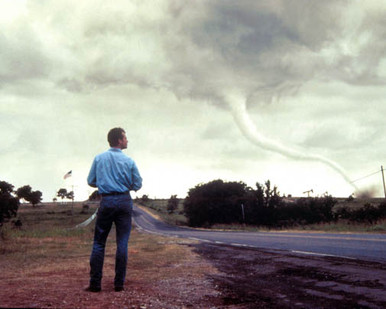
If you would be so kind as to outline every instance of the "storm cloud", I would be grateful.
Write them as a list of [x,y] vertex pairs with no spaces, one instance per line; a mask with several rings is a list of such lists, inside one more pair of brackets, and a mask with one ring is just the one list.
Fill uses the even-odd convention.
[[[35,172],[42,163],[39,158],[45,157],[46,174],[55,166],[55,177],[70,164],[69,155],[77,161],[84,177],[93,152],[103,149],[105,131],[110,126],[122,122],[131,128],[133,142],[140,146],[152,144],[146,151],[158,151],[157,159],[145,154],[144,165],[149,164],[147,177],[158,171],[150,162],[161,160],[175,172],[186,169],[190,171],[192,180],[216,177],[216,170],[210,166],[221,166],[217,176],[245,177],[243,164],[229,154],[249,152],[249,161],[277,160],[262,150],[247,145],[237,133],[236,124],[231,129],[232,107],[237,103],[248,115],[256,130],[266,139],[295,149],[306,156],[316,151],[324,163],[346,175],[341,166],[360,174],[361,160],[379,165],[378,151],[371,148],[369,143],[382,140],[378,133],[385,129],[378,114],[385,110],[382,103],[386,73],[385,47],[386,27],[386,10],[382,3],[375,1],[174,1],[118,1],[109,3],[102,1],[17,1],[3,3],[0,24],[0,113],[3,144],[1,156],[5,162],[12,162],[14,149],[20,145],[32,161],[28,168]],[[98,147],[76,135],[78,131],[88,132],[93,139],[103,134]],[[16,167],[9,171],[2,167],[2,173],[12,179],[17,172]],[[341,145],[352,155],[352,162],[346,162]],[[275,172],[279,185],[287,181]],[[192,155],[181,159],[187,151],[192,154],[196,151],[198,160]],[[360,144],[368,159],[358,154]],[[236,93],[238,103],[228,99]],[[231,139],[235,149],[226,144]],[[216,163],[207,158],[215,155]],[[343,177],[348,183],[352,175]],[[342,133],[330,134],[340,128]],[[49,134],[61,143],[52,141]],[[166,194],[175,194],[171,188]],[[362,110],[368,115],[364,120]],[[159,137],[166,142],[159,144]]]

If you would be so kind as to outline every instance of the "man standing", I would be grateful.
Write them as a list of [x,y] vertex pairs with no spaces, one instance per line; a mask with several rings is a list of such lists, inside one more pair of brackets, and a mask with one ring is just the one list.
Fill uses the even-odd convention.
[[97,292],[101,291],[101,284],[106,242],[109,233],[114,221],[116,229],[116,245],[115,276],[114,283],[115,291],[122,291],[124,288],[128,255],[128,243],[131,230],[131,223],[133,203],[129,191],[132,190],[136,191],[140,189],[142,185],[142,179],[134,161],[123,153],[122,150],[127,148],[127,139],[125,131],[121,128],[112,128],[108,134],[108,141],[111,147],[110,149],[96,156],[92,164],[87,180],[89,185],[97,188],[102,197],[96,221],[93,247],[90,259],[90,284],[86,291]]

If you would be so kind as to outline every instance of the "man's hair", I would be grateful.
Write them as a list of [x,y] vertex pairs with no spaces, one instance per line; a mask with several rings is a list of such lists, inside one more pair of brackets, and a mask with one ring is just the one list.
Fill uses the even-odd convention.
[[118,127],[116,128],[114,128],[109,131],[108,134],[107,138],[110,146],[113,147],[114,147],[118,146],[119,142],[119,139],[122,139],[123,135],[123,133],[126,133],[122,128]]

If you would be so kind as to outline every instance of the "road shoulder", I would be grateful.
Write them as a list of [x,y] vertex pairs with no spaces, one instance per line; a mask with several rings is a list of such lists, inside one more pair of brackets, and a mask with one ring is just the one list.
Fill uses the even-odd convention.
[[212,263],[219,273],[207,275],[221,292],[224,305],[239,308],[355,308],[386,308],[386,265],[381,263],[339,258],[307,256],[278,251],[270,251],[211,244],[202,244],[192,245],[195,252]]

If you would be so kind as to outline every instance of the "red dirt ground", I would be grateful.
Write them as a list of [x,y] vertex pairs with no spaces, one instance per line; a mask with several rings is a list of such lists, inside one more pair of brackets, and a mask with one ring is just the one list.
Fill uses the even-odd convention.
[[[0,259],[1,274],[0,307],[27,308],[180,308],[386,308],[386,265],[381,263],[326,257],[305,256],[276,251],[268,251],[198,243],[177,239],[155,237],[156,247],[151,249],[141,248],[140,243],[134,244],[130,251],[130,261],[128,271],[128,278],[124,292],[114,292],[113,287],[114,259],[114,246],[109,246],[106,255],[104,279],[101,293],[92,293],[83,291],[88,283],[88,253],[84,250],[74,251],[73,255],[66,254],[48,257],[42,252],[42,258],[38,257],[39,251],[34,252],[34,260],[29,260],[27,252],[24,259],[18,256],[18,261],[10,259]],[[66,246],[53,239],[44,239],[45,245]],[[71,243],[72,248],[76,248],[77,243]]]

